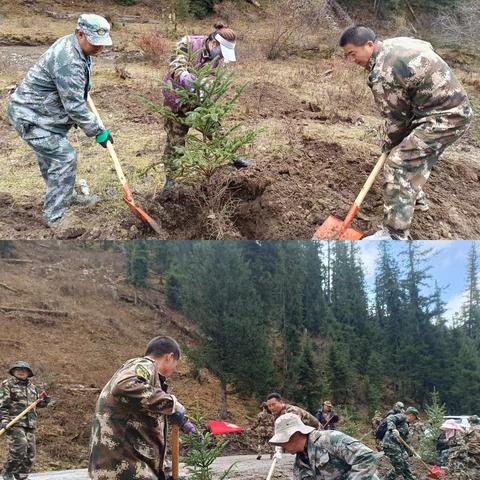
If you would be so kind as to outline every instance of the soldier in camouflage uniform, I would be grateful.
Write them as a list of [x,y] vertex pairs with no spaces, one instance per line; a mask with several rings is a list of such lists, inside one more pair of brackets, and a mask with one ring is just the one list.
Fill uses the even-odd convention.
[[297,406],[292,405],[285,403],[279,393],[270,393],[267,398],[267,404],[268,408],[272,413],[275,419],[280,418],[278,417],[287,413],[293,413],[297,415],[302,421],[306,425],[310,426],[316,429],[322,430],[322,426],[317,418],[305,410]]
[[414,450],[418,450],[420,446],[422,440],[425,436],[425,425],[420,419],[418,410],[411,407],[409,411],[415,415],[416,419],[415,421],[409,422],[409,431],[410,445]]
[[376,473],[378,461],[377,455],[369,448],[359,441],[339,431],[331,430],[317,430],[310,426],[305,425],[297,415],[292,413],[286,413],[275,420],[275,435],[269,440],[273,444],[279,446],[288,453],[296,454],[293,479],[298,480],[308,479],[317,480],[378,480]]
[[194,432],[194,427],[185,416],[185,410],[174,395],[168,393],[166,378],[175,372],[180,355],[180,349],[176,341],[169,337],[159,336],[150,341],[147,347],[145,356],[129,360],[120,367],[103,389],[97,402],[92,427],[89,467],[90,478],[96,480],[165,480],[164,464],[167,436],[167,415],[174,415],[185,432]]
[[401,438],[408,443],[409,441],[409,423],[415,422],[418,417],[418,410],[413,407],[409,407],[405,412],[405,414],[397,413],[392,414],[387,417],[387,430],[382,440],[381,444],[384,452],[392,464],[393,468],[384,478],[384,480],[395,480],[398,476],[402,476],[406,480],[415,480],[416,477],[413,474],[407,459],[410,453],[398,439]]
[[[177,43],[175,55],[171,59],[169,68],[164,78],[165,82],[171,84],[172,88],[193,89],[193,83],[197,78],[189,69],[189,51],[194,55],[193,67],[197,68],[210,62],[215,70],[222,59],[227,63],[236,62],[235,51],[236,34],[233,30],[221,24],[216,24],[213,34],[197,36],[189,35],[184,37]],[[188,125],[165,118],[164,123],[164,128],[167,134],[165,147],[162,159],[166,174],[165,187],[170,188],[173,184],[172,176],[177,168],[178,154],[175,148],[184,146],[189,129]],[[180,104],[179,98],[171,90],[163,89],[164,105],[170,109],[183,119],[191,107]],[[243,168],[248,166],[249,162],[239,158],[234,163],[235,168]]]
[[100,53],[105,46],[113,44],[109,34],[110,26],[104,18],[94,14],[83,14],[79,19],[75,33],[59,39],[44,53],[12,95],[8,107],[9,120],[21,137],[35,152],[42,176],[46,183],[47,190],[44,198],[43,215],[46,222],[61,239],[62,232],[62,218],[67,208],[74,202],[89,205],[96,202],[96,197],[75,197],[76,154],[66,136],[72,126],[78,126],[90,137],[95,137],[97,142],[106,148],[107,140],[113,141],[111,135],[89,110],[86,102],[88,91],[91,86],[92,64],[91,56]]
[[[8,458],[3,470],[3,480],[22,480],[27,479],[32,467],[36,452],[35,435],[35,430],[37,426],[37,414],[35,408],[6,430],[9,453]],[[30,379],[34,374],[28,363],[23,361],[17,361],[9,370],[11,377],[0,384],[0,428],[5,428],[8,423],[34,402],[40,398],[40,392]],[[46,397],[36,405],[41,408],[46,406],[50,401],[50,397]]]
[[368,84],[372,91],[376,103],[386,121],[386,136],[382,151],[389,153],[384,169],[384,215],[383,228],[369,239],[407,239],[415,208],[424,211],[428,209],[422,188],[428,179],[433,166],[446,148],[457,140],[466,130],[473,115],[466,93],[445,61],[435,52],[429,43],[411,38],[394,38],[383,41],[377,40],[376,35],[371,29],[361,26],[347,28],[339,41],[348,59],[366,68],[368,75]]
[[256,433],[257,439],[257,459],[260,460],[263,452],[268,449],[269,451],[271,446],[267,443],[273,433],[273,428],[275,419],[268,409],[267,403],[263,402],[261,406],[261,409],[257,416],[255,421],[250,428],[250,430]]

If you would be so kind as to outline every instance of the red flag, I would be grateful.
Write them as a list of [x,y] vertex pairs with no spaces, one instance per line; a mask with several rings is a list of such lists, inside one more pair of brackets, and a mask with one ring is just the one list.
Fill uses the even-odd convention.
[[236,432],[243,432],[244,430],[243,428],[235,424],[227,422],[221,421],[217,421],[209,420],[208,425],[213,435],[217,435],[222,434]]

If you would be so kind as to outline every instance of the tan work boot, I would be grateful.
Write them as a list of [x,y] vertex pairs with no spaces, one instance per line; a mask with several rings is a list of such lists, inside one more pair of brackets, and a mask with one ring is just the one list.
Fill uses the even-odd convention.
[[60,220],[47,224],[52,231],[55,237],[62,240],[67,239],[71,239],[76,238],[84,234],[86,230],[83,226],[81,220],[77,217],[71,212],[67,211]]

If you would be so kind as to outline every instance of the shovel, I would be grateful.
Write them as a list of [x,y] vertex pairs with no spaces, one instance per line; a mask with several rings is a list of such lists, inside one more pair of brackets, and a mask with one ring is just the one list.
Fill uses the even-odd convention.
[[7,424],[5,428],[0,429],[0,436],[4,434],[7,430],[37,406],[37,404],[41,402],[44,398],[48,396],[48,394],[44,391],[42,392],[41,392],[38,399],[32,403],[24,410]]
[[[157,222],[135,203],[132,194],[122,170],[121,165],[111,142],[107,140],[107,149],[113,161],[117,175],[122,185],[124,194],[123,198],[133,213],[145,223],[146,223],[157,233],[161,235],[163,233]],[[103,123],[95,106],[90,94],[88,94],[87,102],[91,110],[102,125]]]
[[171,439],[172,463],[172,476],[173,480],[178,480],[179,476],[179,460],[180,442],[179,437],[180,439],[180,428],[178,424],[173,424],[171,428],[172,428]]
[[277,461],[277,458],[274,458],[273,460],[267,476],[266,480],[271,480],[272,477],[274,472]]
[[435,465],[433,466],[429,466],[413,448],[408,444],[400,437],[397,437],[401,444],[403,444],[406,448],[412,452],[417,459],[419,459],[422,464],[428,471],[428,478],[433,480],[437,480],[446,476],[446,471],[442,468]]
[[363,237],[363,233],[355,229],[350,227],[351,223],[358,212],[361,205],[365,197],[375,180],[379,172],[383,166],[387,157],[387,153],[383,153],[377,162],[373,170],[370,174],[362,189],[350,209],[346,217],[343,221],[333,216],[329,216],[325,222],[317,229],[313,237],[314,240],[358,240]]

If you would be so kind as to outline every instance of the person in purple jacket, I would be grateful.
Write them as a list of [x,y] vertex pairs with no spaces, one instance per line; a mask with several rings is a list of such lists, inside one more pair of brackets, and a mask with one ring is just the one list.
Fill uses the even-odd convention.
[[[196,79],[195,75],[188,70],[189,65],[188,58],[189,48],[195,55],[194,66],[198,67],[211,61],[214,68],[218,67],[222,59],[226,63],[235,62],[236,33],[230,28],[219,23],[214,25],[215,30],[209,35],[189,35],[182,38],[177,44],[176,52],[170,63],[169,68],[164,78],[165,83],[171,83],[174,88],[192,88],[192,84]],[[162,159],[165,167],[166,178],[164,188],[168,188],[173,185],[172,174],[175,170],[174,163],[176,152],[175,147],[184,146],[189,129],[187,125],[166,118],[163,125],[167,135],[165,147]],[[163,89],[164,105],[176,113],[182,115],[187,113],[188,107],[180,106],[177,98],[171,90]],[[248,166],[250,161],[239,159],[234,162],[235,168],[243,168]]]

